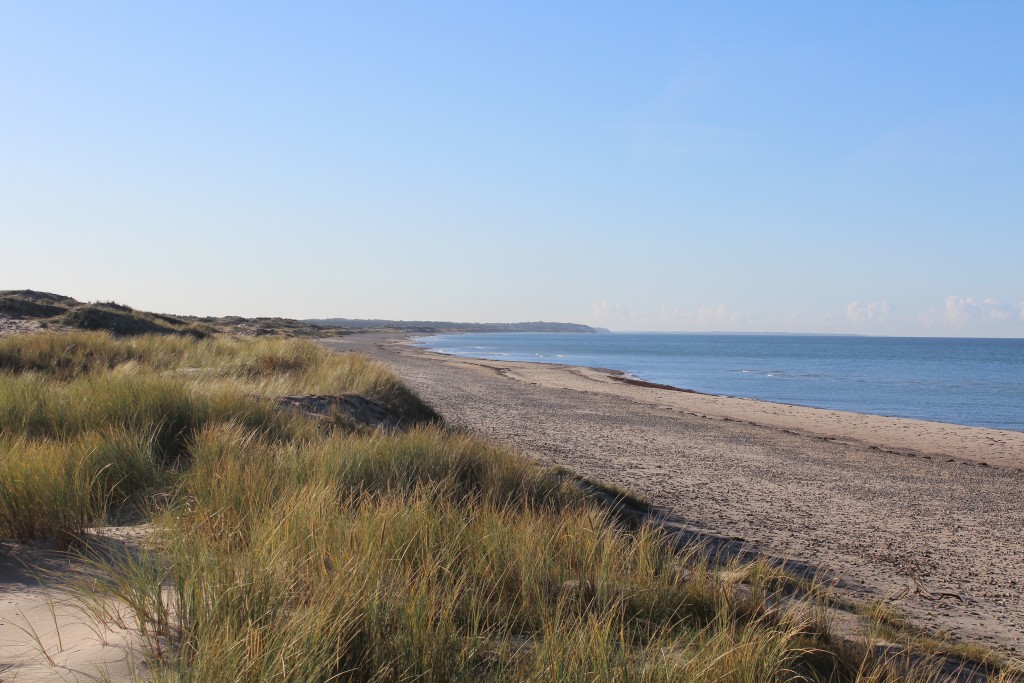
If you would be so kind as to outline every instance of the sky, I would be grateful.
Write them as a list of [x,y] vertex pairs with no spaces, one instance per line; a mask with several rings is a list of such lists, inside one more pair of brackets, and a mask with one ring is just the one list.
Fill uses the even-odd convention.
[[567,2],[33,2],[0,2],[0,289],[36,289],[170,313],[493,321],[568,320],[630,331],[745,331],[1024,337],[1024,2]]

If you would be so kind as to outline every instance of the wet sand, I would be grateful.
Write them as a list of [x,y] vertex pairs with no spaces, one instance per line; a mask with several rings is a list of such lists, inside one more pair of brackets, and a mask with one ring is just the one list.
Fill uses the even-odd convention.
[[511,445],[547,463],[566,466],[579,474],[633,490],[690,530],[720,538],[741,540],[757,552],[806,563],[837,578],[842,588],[862,598],[896,597],[895,603],[923,625],[987,644],[1019,658],[1024,648],[1024,433],[822,410],[625,384],[614,372],[558,365],[457,359],[428,352],[395,337],[360,335],[322,341],[329,349],[358,351],[389,364],[452,424]]

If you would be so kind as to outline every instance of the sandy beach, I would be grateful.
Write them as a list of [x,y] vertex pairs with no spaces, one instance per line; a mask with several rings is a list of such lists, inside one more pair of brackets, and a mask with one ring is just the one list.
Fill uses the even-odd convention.
[[805,408],[634,385],[612,371],[556,365],[459,359],[427,352],[398,337],[361,335],[322,342],[331,349],[359,351],[385,362],[453,424],[514,446],[545,462],[567,467],[582,475],[630,489],[652,503],[669,521],[696,533],[747,544],[754,551],[807,564],[838,581],[841,589],[865,599],[889,598],[925,626],[991,645],[1018,658],[1024,649],[1024,507],[1019,503],[1024,484],[1024,433]]

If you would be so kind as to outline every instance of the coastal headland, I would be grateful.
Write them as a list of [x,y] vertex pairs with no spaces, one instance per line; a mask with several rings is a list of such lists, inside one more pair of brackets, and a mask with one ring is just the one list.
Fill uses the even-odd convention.
[[321,342],[331,350],[359,352],[385,362],[452,424],[503,442],[546,462],[633,491],[653,505],[666,519],[691,532],[744,545],[756,552],[809,564],[857,598],[888,601],[925,626],[996,647],[1019,657],[1024,647],[1024,545],[1020,540],[1024,511],[1019,498],[1024,486],[1024,433],[806,408],[688,392],[624,381],[617,371],[547,364],[491,361],[442,356],[417,347],[399,335],[356,335]]

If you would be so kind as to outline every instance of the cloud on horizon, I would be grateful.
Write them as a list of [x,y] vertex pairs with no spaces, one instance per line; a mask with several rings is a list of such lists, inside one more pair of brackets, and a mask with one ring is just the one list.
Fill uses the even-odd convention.
[[664,305],[660,306],[656,314],[642,314],[618,302],[612,303],[604,299],[592,304],[592,322],[597,326],[620,330],[633,331],[743,331],[749,328],[747,314],[740,310],[730,310],[723,304],[701,307],[692,312]]
[[889,318],[893,308],[888,301],[873,302],[862,304],[856,300],[847,305],[846,310],[846,319],[851,323],[855,325],[872,324],[884,324]]
[[1024,320],[1024,302],[1020,303],[1017,307],[999,302],[991,298],[980,300],[970,297],[947,296],[945,300],[944,315],[946,321],[954,327],[959,328],[974,322],[1009,322],[1015,319]]
[[874,301],[852,300],[841,312],[803,313],[791,312],[776,319],[762,318],[754,319],[742,310],[728,308],[723,304],[704,306],[689,310],[663,305],[655,311],[641,312],[619,302],[599,301],[592,305],[592,324],[620,331],[764,332],[857,333],[890,335],[961,336],[1009,336],[1024,337],[1024,300],[1014,305],[990,297],[956,296],[950,295],[936,302],[936,306],[917,313],[905,312],[886,299]]
[[927,334],[1024,336],[1024,302],[1014,305],[1001,302],[991,297],[983,298],[950,295],[945,297],[940,307],[929,309],[915,315],[905,315],[898,312],[895,306],[884,300],[862,304],[855,300],[846,306],[846,321],[855,328],[886,334]]

